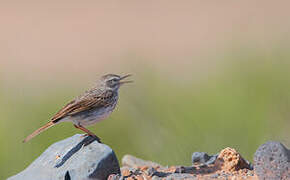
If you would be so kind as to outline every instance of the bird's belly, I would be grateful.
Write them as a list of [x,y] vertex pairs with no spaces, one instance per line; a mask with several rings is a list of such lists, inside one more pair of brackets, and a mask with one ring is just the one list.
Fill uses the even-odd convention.
[[103,108],[95,110],[94,109],[86,112],[81,113],[72,117],[75,124],[79,124],[83,126],[89,126],[94,124],[98,122],[107,118],[112,112],[114,108],[110,108],[106,107],[108,108]]

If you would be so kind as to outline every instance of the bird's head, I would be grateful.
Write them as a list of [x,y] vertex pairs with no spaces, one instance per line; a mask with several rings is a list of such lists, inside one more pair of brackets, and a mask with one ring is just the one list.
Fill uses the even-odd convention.
[[134,81],[126,80],[128,81],[124,80],[124,79],[132,75],[130,74],[123,76],[121,76],[113,74],[108,74],[101,77],[101,82],[106,88],[110,88],[112,90],[117,90],[121,87],[120,86],[126,83],[130,83]]

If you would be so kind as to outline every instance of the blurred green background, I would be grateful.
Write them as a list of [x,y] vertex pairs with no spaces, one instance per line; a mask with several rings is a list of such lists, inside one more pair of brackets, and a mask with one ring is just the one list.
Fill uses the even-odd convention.
[[187,2],[183,4],[176,2],[137,2],[125,1],[121,3],[111,2],[70,3],[65,1],[41,3],[32,1],[28,3],[5,3],[0,8],[0,18],[5,25],[0,31],[0,100],[0,179],[6,178],[24,169],[50,145],[55,142],[81,132],[73,127],[72,123],[62,123],[41,134],[26,144],[22,143],[23,138],[44,124],[63,106],[73,98],[94,84],[101,75],[108,73],[126,74],[131,73],[135,82],[121,88],[118,106],[114,113],[107,119],[89,128],[116,152],[119,159],[126,154],[130,154],[166,165],[182,164],[190,165],[192,151],[203,151],[214,154],[226,147],[234,147],[246,158],[251,161],[257,147],[268,140],[277,140],[290,147],[290,53],[289,49],[290,24],[287,18],[290,14],[287,8],[287,2],[279,4],[268,3],[254,5],[249,0],[232,4],[221,1],[218,5],[207,2]]

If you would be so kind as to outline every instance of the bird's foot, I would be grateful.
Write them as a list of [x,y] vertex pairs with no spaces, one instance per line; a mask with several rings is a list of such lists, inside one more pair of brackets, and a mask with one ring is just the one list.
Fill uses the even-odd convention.
[[98,141],[98,143],[102,143],[100,138],[98,136],[94,135],[89,135]]
[[97,136],[93,134],[84,134],[81,136],[82,138],[90,136],[91,137],[98,141],[100,143],[102,143],[100,138]]

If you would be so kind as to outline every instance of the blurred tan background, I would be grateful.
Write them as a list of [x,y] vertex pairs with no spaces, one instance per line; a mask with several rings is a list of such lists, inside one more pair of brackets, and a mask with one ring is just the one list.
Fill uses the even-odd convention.
[[50,144],[80,132],[68,123],[61,124],[47,131],[26,144],[21,143],[24,137],[48,121],[51,116],[68,101],[94,84],[97,78],[106,73],[134,74],[135,83],[122,88],[118,108],[109,119],[89,128],[102,138],[103,142],[111,146],[119,158],[128,153],[165,164],[190,164],[191,153],[195,151],[203,151],[215,153],[227,146],[234,147],[250,160],[258,146],[268,140],[278,140],[290,147],[289,131],[290,123],[290,20],[289,1],[171,1],[126,1],[88,1],[84,2],[74,1],[0,1],[0,168],[1,180],[22,170],[44,151]]

